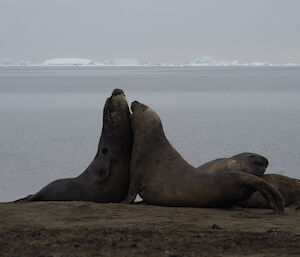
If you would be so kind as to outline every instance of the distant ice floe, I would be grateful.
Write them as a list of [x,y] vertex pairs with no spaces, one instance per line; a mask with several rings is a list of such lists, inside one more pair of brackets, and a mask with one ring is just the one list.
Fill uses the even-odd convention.
[[91,65],[92,63],[92,61],[87,59],[75,58],[58,58],[54,59],[49,59],[44,61],[43,64],[43,65],[48,66],[82,66]]
[[242,63],[241,62],[237,60],[217,60],[209,56],[204,56],[200,58],[195,60],[194,61],[189,63],[188,66],[275,66],[274,64],[263,62]]
[[292,63],[283,64],[273,64],[266,62],[255,62],[243,63],[237,60],[218,60],[213,58],[209,56],[203,56],[193,61],[188,63],[181,63],[171,64],[169,63],[165,64],[143,61],[138,60],[134,58],[117,58],[100,61],[86,59],[80,58],[62,58],[50,59],[46,60],[42,63],[31,63],[27,61],[14,61],[7,59],[0,60],[0,66],[114,66],[118,67],[121,66],[125,67],[146,66],[169,66],[180,67],[185,66],[194,67],[201,66],[205,67],[232,66],[298,66]]
[[105,60],[101,62],[97,63],[100,65],[109,66],[141,66],[141,64],[137,59],[133,58],[117,58],[115,59],[109,60]]
[[0,66],[26,66],[30,65],[30,62],[21,60],[16,61],[6,58],[8,59],[4,59],[0,60]]
[[287,63],[283,66],[298,66],[296,64],[292,63]]
[[232,61],[224,60],[217,60],[209,56],[202,56],[202,57],[197,59],[193,61],[186,65],[191,66],[240,66],[241,64],[236,60]]

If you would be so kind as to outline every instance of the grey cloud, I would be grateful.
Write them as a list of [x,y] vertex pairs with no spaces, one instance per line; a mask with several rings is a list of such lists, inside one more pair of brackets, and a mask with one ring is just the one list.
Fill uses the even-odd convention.
[[209,0],[205,1],[197,0],[159,0],[127,0],[28,0],[24,1],[14,0],[0,0],[0,59],[9,58],[39,61],[50,58],[63,57],[79,57],[97,60],[119,57],[132,57],[144,60],[164,62],[186,62],[203,55],[209,55],[219,59],[238,59],[245,62],[259,60],[277,63],[293,62],[300,63],[300,17],[298,13],[300,9],[300,2],[296,0]]

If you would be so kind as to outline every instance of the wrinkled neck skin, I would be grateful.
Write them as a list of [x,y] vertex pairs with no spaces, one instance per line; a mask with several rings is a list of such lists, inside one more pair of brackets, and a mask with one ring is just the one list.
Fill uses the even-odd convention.
[[[140,115],[133,113],[132,124],[134,136],[134,141],[132,154],[131,159],[131,174],[133,171],[132,177],[140,179],[136,177],[147,175],[144,172],[152,173],[156,171],[147,168],[147,162],[151,163],[155,160],[161,162],[173,162],[174,159],[182,159],[182,165],[193,167],[189,164],[188,164],[166,138],[161,121],[158,115],[153,111],[149,107],[149,112],[145,115]],[[142,174],[139,173],[143,172]]]
[[155,116],[151,117],[153,119],[145,119],[142,117],[133,113],[132,118],[132,127],[134,136],[133,153],[131,159],[134,165],[135,160],[143,159],[149,157],[153,152],[156,153],[162,148],[162,146],[171,145],[165,135],[161,121],[159,117],[155,113]]
[[128,106],[124,106],[121,113],[113,113],[109,115],[103,115],[103,124],[101,137],[98,146],[97,155],[96,153],[95,159],[104,154],[108,154],[109,157],[113,155],[118,156],[123,156],[124,152],[128,152],[128,146],[132,144],[132,132],[130,118],[130,114]]
[[102,176],[103,170],[112,169],[122,164],[122,160],[130,160],[130,157],[132,145],[132,133],[129,108],[126,101],[113,102],[108,99],[104,108],[103,113],[103,123],[101,136],[100,138],[96,155],[94,159],[83,174],[85,176]]

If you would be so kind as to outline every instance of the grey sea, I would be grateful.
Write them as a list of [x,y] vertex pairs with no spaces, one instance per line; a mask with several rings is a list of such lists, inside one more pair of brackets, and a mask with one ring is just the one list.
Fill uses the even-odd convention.
[[300,67],[123,67],[1,67],[0,72],[0,201],[10,201],[35,192],[54,179],[76,176],[84,171],[96,152],[102,124],[102,109],[106,99],[114,88],[121,88],[125,91],[128,101],[138,100],[154,108],[161,117],[167,137],[184,158],[193,165],[197,166],[213,159],[230,156],[242,152],[254,152],[266,156],[270,162],[267,172],[282,174],[300,179]]

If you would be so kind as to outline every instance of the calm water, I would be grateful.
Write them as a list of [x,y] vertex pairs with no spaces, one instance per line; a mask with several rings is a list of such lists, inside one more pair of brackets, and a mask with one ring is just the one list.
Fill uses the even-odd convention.
[[85,68],[0,68],[0,201],[10,201],[35,192],[48,183],[57,178],[76,176],[83,171],[95,155],[102,124],[102,109],[106,99],[114,88],[123,88],[129,101],[138,100],[154,108],[161,116],[167,136],[180,153],[193,165],[197,166],[213,159],[247,151],[259,153],[267,157],[271,163],[267,172],[274,172],[294,177],[300,178],[300,67],[292,67],[186,68]]

